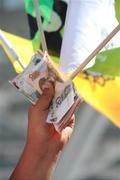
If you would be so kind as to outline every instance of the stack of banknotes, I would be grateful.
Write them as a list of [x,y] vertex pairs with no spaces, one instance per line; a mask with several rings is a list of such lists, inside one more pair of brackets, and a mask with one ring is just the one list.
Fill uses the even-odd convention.
[[[30,63],[28,65],[23,71],[22,73],[18,75],[12,80],[10,82],[14,87],[24,95],[26,96],[29,101],[33,104],[35,104],[42,94],[43,90],[42,88],[46,81],[53,81],[55,85],[55,94],[50,107],[47,119],[47,123],[53,123],[58,131],[62,130],[66,124],[67,124],[71,114],[72,114],[80,99],[78,94],[71,80],[67,78],[55,67],[47,53],[44,53],[44,54],[40,51],[39,51],[35,53],[31,59]],[[76,106],[73,108],[71,107]],[[71,111],[69,110],[72,109]]]

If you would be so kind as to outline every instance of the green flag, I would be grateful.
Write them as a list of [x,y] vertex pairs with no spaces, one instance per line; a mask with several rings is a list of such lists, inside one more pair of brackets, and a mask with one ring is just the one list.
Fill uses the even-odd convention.
[[[42,21],[44,21],[43,24],[44,24],[48,23],[50,19],[51,13],[53,6],[53,0],[38,0],[40,11],[41,9],[41,14],[44,20]],[[26,12],[30,15],[34,17],[36,16],[34,5],[34,0],[25,0],[25,4]]]
[[[38,0],[40,11],[41,9],[42,21],[43,27],[47,44],[49,53],[50,55],[59,56],[60,54],[61,47],[62,41],[62,37],[64,26],[66,15],[67,7],[67,3],[61,0]],[[35,15],[34,0],[25,0],[25,4],[26,12],[28,16],[28,20],[30,29],[30,34],[33,44],[34,51],[35,51],[40,48],[41,44],[41,39],[39,31],[38,33],[38,28]]]
[[120,0],[115,0],[115,4],[116,16],[119,22],[120,22]]

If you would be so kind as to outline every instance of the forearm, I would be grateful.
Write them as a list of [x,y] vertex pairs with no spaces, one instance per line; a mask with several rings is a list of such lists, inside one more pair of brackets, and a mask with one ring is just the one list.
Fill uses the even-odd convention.
[[48,108],[53,96],[53,85],[49,83],[49,89],[47,83],[47,89],[40,98],[36,104],[36,105],[30,107],[28,115],[28,124],[27,141],[22,155],[14,171],[11,176],[10,180],[50,180],[51,178],[57,163],[57,161],[61,152],[63,148],[67,143],[73,131],[74,123],[74,116],[70,117],[69,123],[66,126],[61,132],[62,133],[58,133],[54,127],[53,124],[50,124],[46,123],[46,119],[48,114]]
[[47,145],[48,142],[43,143],[45,144],[37,145],[39,144],[34,145],[29,143],[27,143],[24,149],[24,151],[10,179],[11,180],[49,180],[51,179],[53,173],[56,166],[57,160],[59,156],[60,150],[60,148],[58,144],[54,143]]

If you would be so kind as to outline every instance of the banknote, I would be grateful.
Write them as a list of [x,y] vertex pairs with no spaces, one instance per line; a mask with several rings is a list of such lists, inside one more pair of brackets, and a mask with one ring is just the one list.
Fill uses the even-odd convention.
[[34,104],[35,104],[38,99],[39,98],[43,91],[43,86],[46,82],[50,80],[56,82],[56,81],[61,82],[63,82],[63,78],[60,72],[54,66],[47,53],[43,54],[43,53],[39,51],[35,53],[31,59],[30,63],[29,64],[24,70],[24,71],[12,80],[9,82],[23,94]]
[[79,97],[79,96],[74,86],[74,85],[70,79],[69,78],[66,82],[62,83],[60,83],[56,82],[55,89],[55,95],[53,99],[52,103],[50,107],[48,116],[47,121],[49,123],[51,123],[58,124],[66,114],[72,106],[77,100]]
[[42,54],[44,53],[37,51],[33,56],[29,64],[24,70],[23,72],[10,81],[11,84],[26,97],[27,97],[29,101],[35,104],[42,94],[43,92],[43,86],[46,82],[47,81],[53,81],[55,85],[55,95],[52,102],[50,107],[49,110],[47,121],[47,123],[53,123],[53,124],[61,126],[61,124],[63,124],[62,120],[72,106],[76,101],[78,95],[73,84],[71,80],[66,78],[54,65],[51,60],[47,53]]
[[[53,123],[55,128],[58,132],[60,132],[68,125],[71,118],[71,117],[77,109],[82,101],[82,99],[78,93],[74,85],[70,79],[67,80],[67,81],[62,84],[58,86],[56,86],[57,91],[56,92],[49,110],[47,121],[49,123]],[[62,86],[61,87],[61,88],[58,87]]]
[[12,80],[10,82],[13,86],[29,99],[34,105],[39,98],[42,93],[42,87],[39,86],[40,82],[41,79],[41,81],[47,78],[47,72],[48,74],[47,67],[47,66],[45,62],[44,56],[43,56],[39,53],[35,53],[32,58],[29,64],[24,70],[22,73],[17,76]]
[[71,124],[71,118],[75,112],[76,112],[80,105],[83,101],[83,99],[78,96],[75,100],[75,101],[74,103],[71,107],[63,117],[58,123],[54,123],[54,126],[57,131],[60,132],[67,126]]

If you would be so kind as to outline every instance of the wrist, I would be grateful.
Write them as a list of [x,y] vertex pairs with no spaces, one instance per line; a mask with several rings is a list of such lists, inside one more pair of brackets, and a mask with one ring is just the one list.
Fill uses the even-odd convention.
[[33,148],[33,144],[31,145],[30,143],[26,143],[23,153],[16,167],[16,168],[12,174],[10,179],[27,179],[31,180],[34,179],[47,180],[51,180],[55,169],[58,157],[58,153],[55,155],[52,154],[52,152],[50,153],[46,151],[45,153],[45,149],[41,147],[41,150],[39,150],[34,147]]
[[28,133],[26,144],[26,146],[30,148],[34,153],[34,150],[37,154],[37,152],[40,153],[40,152],[44,154],[46,154],[46,150],[48,153],[52,153],[54,154],[62,150],[62,149],[64,145],[64,143],[61,138],[61,135],[53,131],[53,129],[51,129],[51,132],[49,127],[49,132],[47,132],[44,134],[43,132],[37,133],[32,131],[32,133]]
[[46,156],[44,157],[47,159],[51,156],[56,156],[62,149],[63,145],[64,144],[60,142],[55,140],[54,138],[51,139],[47,141],[43,141],[42,139],[42,141],[38,139],[32,140],[34,139],[31,139],[27,140],[25,147],[25,150],[26,148],[28,152],[29,150],[33,155],[35,154],[39,156],[40,157]]
[[45,145],[45,142],[43,146],[43,144],[39,145],[39,147],[38,149],[38,145],[37,145],[30,143],[26,143],[24,151],[26,155],[26,156],[31,157],[32,167],[37,167],[36,172],[38,171],[39,175],[40,178],[41,176],[41,179],[39,180],[51,180],[53,174],[57,164],[58,160],[60,156],[61,152],[57,147],[53,146],[51,148]]

